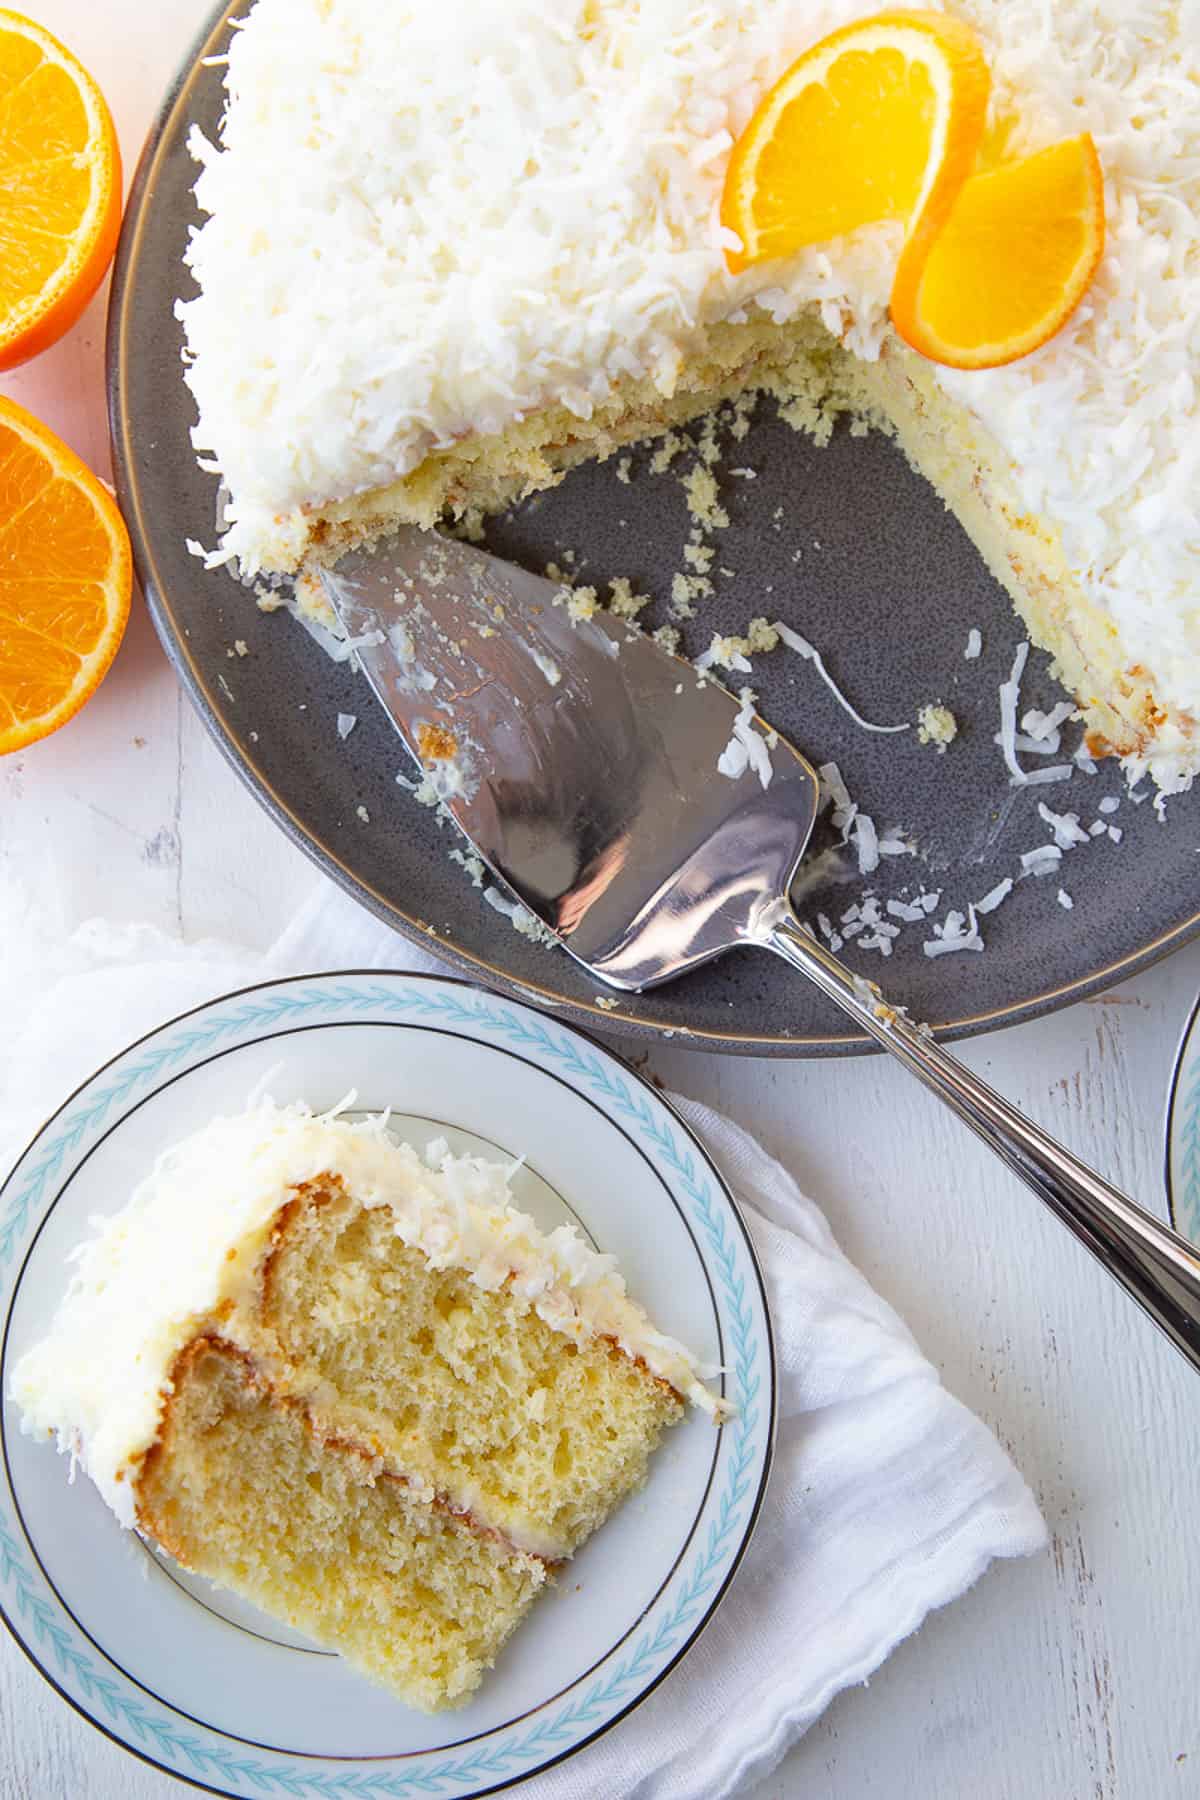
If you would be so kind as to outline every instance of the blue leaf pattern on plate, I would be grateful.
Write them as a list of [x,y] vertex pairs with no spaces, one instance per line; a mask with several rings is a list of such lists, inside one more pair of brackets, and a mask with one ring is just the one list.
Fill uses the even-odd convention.
[[[242,1796],[285,1796],[300,1800],[390,1800],[426,1795],[449,1800],[528,1775],[580,1743],[633,1700],[667,1666],[735,1560],[755,1497],[761,1407],[769,1402],[767,1344],[755,1318],[727,1213],[685,1139],[680,1142],[667,1114],[587,1043],[540,1018],[474,991],[366,978],[290,986],[240,998],[119,1059],[106,1084],[58,1119],[0,1219],[0,1272],[5,1269],[69,1159],[121,1105],[165,1076],[226,1043],[295,1023],[354,1017],[409,1019],[454,1029],[535,1054],[622,1119],[673,1173],[693,1225],[704,1239],[730,1342],[729,1386],[738,1414],[724,1428],[727,1440],[720,1490],[709,1502],[710,1524],[681,1566],[678,1585],[664,1615],[578,1696],[552,1707],[532,1727],[505,1727],[458,1756],[430,1752],[389,1770],[376,1761],[341,1767],[240,1754],[217,1732],[202,1735],[176,1724],[170,1712],[141,1698],[86,1651],[0,1514],[0,1591],[8,1620],[115,1734],[169,1770]],[[1200,1070],[1193,1093],[1194,1127],[1200,1132]],[[1195,1176],[1200,1217],[1200,1157]]]

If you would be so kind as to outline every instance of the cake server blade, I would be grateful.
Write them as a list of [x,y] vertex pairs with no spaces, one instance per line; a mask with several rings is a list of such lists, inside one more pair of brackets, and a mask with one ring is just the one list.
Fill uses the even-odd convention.
[[740,943],[759,905],[786,892],[817,815],[818,780],[808,762],[760,721],[753,728],[768,786],[748,768],[733,780],[719,773],[742,703],[626,621],[607,613],[573,620],[562,588],[464,543],[408,528],[370,552],[352,552],[321,579],[376,694],[420,765],[428,796],[436,792],[485,863],[579,960],[612,985],[634,990],[665,980]]
[[955,1112],[1091,1250],[1192,1364],[1200,1370],[1200,1254],[1149,1211],[1137,1205],[1021,1114],[865,979],[851,972],[801,925],[787,896],[816,818],[819,781],[809,762],[725,690],[610,613],[577,620],[562,589],[471,546],[410,528],[322,573],[324,588],[380,701],[422,770],[429,797],[438,797],[486,863],[599,981],[632,991],[668,980],[724,951],[740,947],[769,949],[802,973]]

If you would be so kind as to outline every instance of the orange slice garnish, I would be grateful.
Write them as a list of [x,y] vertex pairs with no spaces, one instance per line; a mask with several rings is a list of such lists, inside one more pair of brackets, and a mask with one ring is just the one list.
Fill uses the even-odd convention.
[[132,566],[128,536],[117,506],[103,485],[56,435],[15,402],[0,397],[0,754],[19,749],[52,732],[74,715],[99,685],[120,644],[131,604]]
[[910,229],[945,218],[961,185],[973,169],[985,122],[991,80],[978,38],[968,27],[942,13],[886,12],[836,31],[803,54],[764,97],[730,155],[720,218],[741,239],[743,251],[726,253],[733,273],[759,261],[791,255],[807,245],[827,242],[869,223],[898,219]]
[[927,358],[962,369],[992,368],[1028,354],[1054,336],[1075,309],[1093,277],[1105,245],[1103,175],[1091,136],[1084,134],[966,181],[947,219],[934,233],[916,232],[902,251],[891,298],[891,316],[901,338]]
[[0,370],[12,368],[48,347],[75,323],[96,290],[112,258],[119,233],[121,206],[121,167],[114,125],[100,90],[78,61],[48,32],[17,13],[0,9]]

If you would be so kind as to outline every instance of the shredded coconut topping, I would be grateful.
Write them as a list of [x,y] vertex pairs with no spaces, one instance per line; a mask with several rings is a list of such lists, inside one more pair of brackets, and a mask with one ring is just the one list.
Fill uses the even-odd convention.
[[910,729],[909,724],[884,725],[868,722],[846,697],[830,675],[820,652],[803,636],[777,619],[772,628],[780,640],[791,649],[813,665],[842,708],[860,728],[870,733],[887,734],[903,733]]
[[755,729],[755,709],[756,697],[750,689],[744,687],[740,693],[740,708],[734,719],[731,738],[718,759],[717,771],[729,779],[738,780],[749,768],[756,774],[764,791],[769,787],[773,774],[769,742]]
[[[853,354],[874,360],[883,344],[897,233],[886,226],[730,277],[718,207],[729,150],[764,90],[800,52],[833,28],[876,11],[879,0],[750,0],[707,6],[692,0],[456,0],[453,54],[447,53],[445,8],[427,0],[258,0],[230,41],[219,142],[191,132],[202,221],[186,257],[201,292],[181,300],[187,379],[200,409],[194,444],[232,494],[220,550],[189,546],[211,567],[237,557],[243,574],[290,564],[305,542],[304,508],[389,482],[467,434],[502,432],[533,410],[557,403],[585,421],[623,379],[647,378],[669,398],[701,332],[714,322],[759,310],[779,322],[810,306]],[[944,391],[975,414],[1009,460],[1021,506],[1059,538],[1071,576],[1116,626],[1126,661],[1148,670],[1159,697],[1200,717],[1200,437],[1196,372],[1200,346],[1200,109],[1196,94],[1197,0],[962,0],[953,10],[981,32],[1014,154],[1090,128],[1106,176],[1107,247],[1095,283],[1065,328],[1032,356],[988,372],[934,371]],[[1154,753],[1155,778],[1182,786],[1196,756],[1172,724]]]

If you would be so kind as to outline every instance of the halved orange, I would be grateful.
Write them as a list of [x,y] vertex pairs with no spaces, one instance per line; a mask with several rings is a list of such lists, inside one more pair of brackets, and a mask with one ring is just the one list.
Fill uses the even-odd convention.
[[967,26],[946,15],[926,12],[885,12],[834,32],[803,54],[764,97],[732,152],[722,197],[721,220],[742,240],[742,252],[726,252],[733,273],[762,260],[790,255],[809,244],[827,242],[872,221],[899,220],[912,230],[918,222],[945,218],[960,186],[972,170],[983,133],[991,80],[978,38]]
[[133,575],[129,539],[118,508],[104,486],[57,436],[14,401],[0,397],[0,754],[17,750],[49,734],[74,715],[99,685],[120,644],[129,612]]
[[962,369],[995,367],[1024,356],[1054,336],[1073,312],[1091,281],[1103,252],[1105,237],[1103,177],[1093,140],[1087,133],[972,178],[964,184],[946,220],[935,232],[918,232],[904,245],[891,296],[891,317],[899,336],[927,358]]
[[110,113],[97,85],[75,57],[47,31],[17,13],[0,9],[0,370],[13,368],[52,344],[75,323],[96,290],[112,258],[119,233],[121,210],[121,167],[117,140]]

